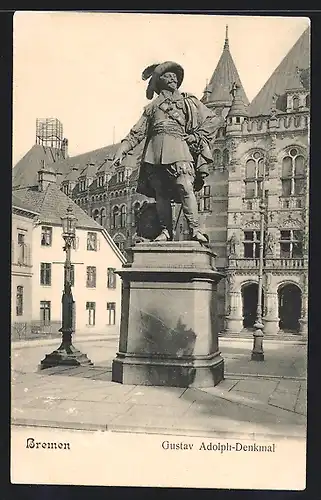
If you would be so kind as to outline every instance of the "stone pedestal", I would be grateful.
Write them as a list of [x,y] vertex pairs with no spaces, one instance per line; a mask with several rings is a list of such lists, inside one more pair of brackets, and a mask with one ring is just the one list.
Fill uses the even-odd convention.
[[217,321],[217,283],[224,276],[215,269],[215,255],[210,249],[203,247],[197,242],[183,242],[140,243],[131,248],[132,263],[125,266],[118,273],[123,279],[122,304],[119,350],[112,366],[112,380],[124,384],[187,387],[203,387],[217,385],[224,377],[224,363],[219,351]]

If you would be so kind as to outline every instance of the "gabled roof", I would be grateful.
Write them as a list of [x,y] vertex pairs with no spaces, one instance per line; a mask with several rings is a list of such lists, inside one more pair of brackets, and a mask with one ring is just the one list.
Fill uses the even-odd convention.
[[[307,28],[278,66],[260,91],[250,104],[249,109],[250,116],[269,115],[275,98],[279,98],[279,102],[283,102],[282,98],[286,90],[304,88],[304,78],[305,74],[300,70],[307,70],[310,65],[310,29]],[[279,108],[278,103],[276,103],[276,107]]]
[[33,207],[23,200],[21,200],[13,191],[12,196],[12,207],[26,212],[32,216],[33,217],[37,215],[38,215],[38,213]]
[[102,229],[102,226],[100,225],[67,196],[59,188],[56,184],[50,183],[44,191],[40,191],[35,187],[30,187],[18,189],[14,191],[15,198],[26,204],[39,214],[38,218],[40,222],[50,224],[61,224],[61,217],[65,216],[66,212],[68,206],[72,205],[74,214],[78,218],[77,227],[84,228]]
[[63,161],[56,164],[55,167],[58,171],[60,171],[66,175],[71,171],[73,166],[78,168],[78,178],[82,172],[89,164],[93,164],[95,167],[90,169],[94,174],[104,162],[105,162],[106,158],[112,158],[116,152],[119,146],[119,143],[106,146],[89,152],[74,156],[68,158]]
[[15,190],[14,194],[15,204],[28,206],[38,214],[37,219],[39,223],[48,224],[54,224],[61,225],[61,217],[65,216],[68,207],[72,206],[74,215],[77,217],[77,228],[84,229],[91,229],[100,231],[123,264],[127,260],[104,227],[99,224],[67,196],[62,192],[56,184],[49,184],[45,191],[39,191],[33,187],[22,188]]
[[249,101],[246,95],[240,78],[231,54],[229,47],[228,33],[226,28],[226,36],[223,51],[215,70],[204,92],[203,102],[207,104],[214,103],[223,103],[229,106],[232,102],[232,96],[230,92],[234,82],[240,87],[239,91],[243,102],[247,105]]
[[40,145],[36,143],[13,168],[13,186],[15,187],[19,186],[24,187],[34,185],[37,183],[37,173],[42,167],[45,162],[46,169],[50,163],[55,165],[55,162],[59,156],[62,158],[62,152],[58,149]]

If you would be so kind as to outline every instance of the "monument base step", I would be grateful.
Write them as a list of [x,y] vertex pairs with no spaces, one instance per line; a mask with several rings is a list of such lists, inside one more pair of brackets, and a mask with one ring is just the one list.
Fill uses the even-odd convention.
[[216,355],[202,359],[192,359],[188,360],[172,359],[163,359],[147,358],[120,356],[113,361],[112,368],[112,381],[128,385],[163,386],[179,387],[183,388],[192,387],[198,388],[205,387],[213,387],[220,383],[224,378],[224,360],[218,353]]

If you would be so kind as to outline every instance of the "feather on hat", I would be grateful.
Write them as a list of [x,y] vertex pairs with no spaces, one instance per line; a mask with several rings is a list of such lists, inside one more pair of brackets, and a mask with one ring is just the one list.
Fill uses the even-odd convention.
[[182,83],[184,76],[184,69],[178,64],[172,61],[167,61],[159,64],[153,64],[145,68],[142,74],[142,79],[146,80],[150,78],[146,92],[146,96],[150,101],[153,97],[155,91],[158,95],[160,93],[159,86],[158,88],[159,77],[165,73],[170,71],[176,74],[178,82],[178,89]]

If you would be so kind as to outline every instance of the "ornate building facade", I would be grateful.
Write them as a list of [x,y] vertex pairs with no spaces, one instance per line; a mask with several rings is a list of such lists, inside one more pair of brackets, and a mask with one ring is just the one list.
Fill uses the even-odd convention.
[[[219,326],[222,334],[250,333],[256,318],[260,232],[260,218],[264,210],[263,308],[264,328],[266,335],[285,334],[307,335],[308,294],[309,165],[309,95],[310,33],[308,28],[289,52],[251,103],[248,100],[231,54],[227,32],[221,57],[211,79],[205,89],[202,101],[215,113],[225,116],[225,126],[219,130],[212,146],[214,160],[204,188],[197,194],[201,227],[209,236],[212,247],[217,256],[217,267],[226,273],[226,279],[219,283]],[[55,162],[54,167],[59,176],[61,189],[92,217],[107,229],[120,249],[124,251],[135,242],[135,220],[139,209],[147,198],[136,193],[139,159],[144,145],[142,142],[125,160],[111,177],[110,164],[118,145],[113,145],[82,155]],[[177,240],[186,238],[187,228],[177,206],[172,208]]]

